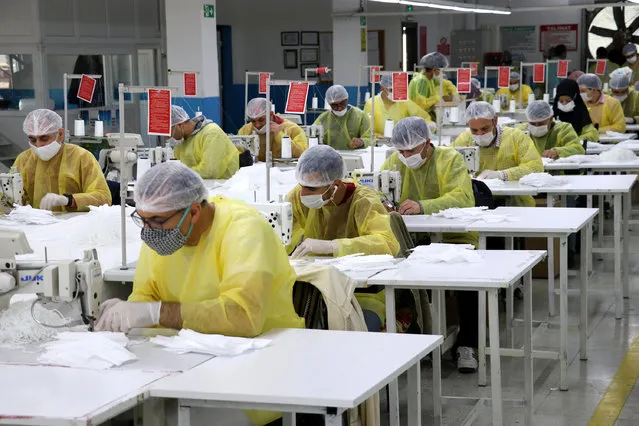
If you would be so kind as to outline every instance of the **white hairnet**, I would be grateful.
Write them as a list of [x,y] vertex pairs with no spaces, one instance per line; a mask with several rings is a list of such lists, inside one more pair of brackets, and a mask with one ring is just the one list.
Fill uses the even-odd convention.
[[468,107],[466,111],[466,117],[468,120],[475,119],[488,119],[492,120],[496,115],[495,110],[491,104],[486,102],[480,101],[476,101],[471,103]]
[[345,88],[341,85],[332,85],[326,92],[326,101],[331,104],[343,101],[348,99],[348,93]]
[[635,44],[633,43],[627,43],[623,48],[622,52],[624,56],[627,56],[634,53],[635,55],[637,52],[637,48]]
[[171,126],[174,126],[182,123],[186,121],[190,120],[190,117],[182,107],[177,105],[172,105],[171,108]]
[[521,78],[519,73],[514,71],[510,73],[510,79],[513,80],[520,80]]
[[254,98],[250,100],[247,106],[246,110],[247,116],[251,119],[256,119],[260,117],[266,116],[266,113],[271,110],[271,103],[265,98],[260,97],[258,98]]
[[427,68],[442,69],[448,67],[448,61],[444,55],[438,52],[432,52],[422,57],[419,63],[420,66]]
[[198,203],[207,199],[209,194],[201,177],[195,171],[178,161],[171,161],[154,166],[142,176],[135,186],[134,199],[137,209],[147,212],[155,212],[159,213],[186,208],[193,203]]
[[591,89],[602,90],[602,83],[600,78],[595,74],[589,73],[585,74],[578,78],[577,83],[581,86]]
[[336,180],[343,179],[346,175],[347,169],[344,161],[340,154],[334,149],[327,145],[318,145],[308,149],[300,156],[296,170],[296,178],[300,185],[315,188],[329,185]]
[[479,80],[475,78],[472,78],[471,81],[471,85],[479,89],[481,89],[481,84]]
[[392,75],[388,74],[385,74],[381,76],[381,78],[380,83],[381,87],[388,88],[392,88]]
[[633,73],[632,69],[628,67],[624,67],[616,70],[610,73],[610,88],[615,89],[624,89],[629,87],[632,79]]
[[56,132],[63,127],[63,121],[59,114],[49,109],[37,109],[28,113],[23,123],[23,130],[25,134],[32,136],[39,136],[51,134]]
[[412,149],[430,139],[430,131],[427,123],[422,117],[406,117],[397,122],[393,129],[391,142],[395,148],[402,150]]
[[529,104],[526,110],[526,117],[529,122],[538,122],[543,121],[555,115],[551,106],[548,102],[542,100],[538,100]]

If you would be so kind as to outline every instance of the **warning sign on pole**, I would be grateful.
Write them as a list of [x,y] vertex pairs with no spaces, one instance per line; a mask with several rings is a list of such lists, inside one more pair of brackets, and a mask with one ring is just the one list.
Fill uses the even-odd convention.
[[305,114],[306,110],[307,97],[309,88],[309,82],[290,82],[286,106],[285,113],[290,114]]
[[370,68],[370,75],[369,82],[372,83],[378,83],[381,81],[381,77],[379,73],[381,71],[381,67],[379,66],[374,66]]
[[97,80],[86,75],[82,75],[77,95],[78,98],[86,102],[91,103],[92,101],[97,81]]
[[270,77],[270,73],[260,73],[259,76],[259,94],[266,94],[267,90],[267,81]]
[[500,67],[499,69],[498,80],[498,88],[508,88],[510,83],[510,74],[511,72],[509,67]]
[[479,63],[477,62],[472,62],[470,63],[471,75],[473,77],[478,75],[479,67]]
[[597,60],[596,65],[595,74],[600,75],[604,75],[606,72],[607,64],[607,60]]
[[459,93],[470,93],[471,89],[471,82],[472,68],[462,68],[457,70],[457,89]]
[[545,81],[545,64],[543,63],[533,64],[533,83],[544,83]]
[[568,76],[568,61],[562,60],[558,61],[557,72],[557,77],[560,78],[567,78]]
[[148,135],[171,136],[171,90],[165,90],[147,89],[148,103],[148,113],[147,117],[148,127]]
[[395,102],[403,102],[408,101],[408,73],[400,72],[394,72],[392,75],[392,100]]
[[197,73],[183,73],[184,93],[185,96],[197,96]]

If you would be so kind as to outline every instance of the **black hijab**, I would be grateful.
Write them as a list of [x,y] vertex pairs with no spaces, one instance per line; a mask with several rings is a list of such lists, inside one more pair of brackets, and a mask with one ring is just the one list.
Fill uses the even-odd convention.
[[[563,122],[571,123],[576,133],[580,135],[583,128],[592,123],[588,110],[583,100],[580,95],[580,91],[578,83],[575,80],[565,79],[558,84],[556,94],[553,105],[554,116]],[[558,106],[560,96],[567,96],[571,97],[575,104],[575,108],[570,112],[564,112],[559,109]]]

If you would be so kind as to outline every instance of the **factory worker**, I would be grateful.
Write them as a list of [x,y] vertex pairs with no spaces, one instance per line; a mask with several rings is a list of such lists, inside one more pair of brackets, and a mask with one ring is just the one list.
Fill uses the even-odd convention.
[[610,80],[609,85],[611,93],[611,96],[620,102],[624,113],[626,124],[636,124],[639,117],[639,93],[630,89],[630,85],[632,78],[632,70],[627,67],[617,69],[617,70],[610,74]]
[[238,150],[221,128],[203,115],[191,119],[183,108],[172,104],[171,111],[171,140],[174,145],[174,154],[177,159],[195,171],[204,179],[229,179],[239,170],[239,154]]
[[36,208],[57,211],[88,211],[90,206],[110,205],[112,197],[101,169],[95,157],[88,151],[76,145],[64,143],[65,134],[61,117],[53,111],[46,109],[38,109],[28,113],[23,124],[23,131],[28,136],[30,149],[21,153],[12,164],[21,172],[24,188],[23,203]]
[[380,86],[382,91],[372,99],[370,99],[366,102],[364,110],[368,115],[372,114],[372,102],[375,101],[375,114],[374,118],[375,134],[379,136],[384,135],[385,120],[391,120],[396,124],[402,119],[407,117],[414,116],[420,117],[429,123],[430,128],[434,131],[436,128],[436,124],[432,120],[428,112],[419,107],[416,103],[410,100],[402,102],[392,102],[392,76],[386,74],[381,77]]
[[639,81],[639,63],[638,59],[637,46],[633,43],[629,43],[624,46],[622,52],[626,59],[626,63],[627,64],[623,65],[628,67],[632,70],[633,74],[633,78],[631,82],[633,84]]
[[553,117],[554,113],[552,107],[546,102],[542,100],[537,100],[528,105],[526,112],[528,123],[517,126],[520,130],[528,130],[531,138],[541,156],[554,159],[580,154],[585,154],[582,144],[577,134],[570,123],[556,122]]
[[616,99],[610,96],[606,95],[602,92],[602,83],[598,76],[594,74],[585,74],[579,78],[577,82],[580,88],[581,96],[587,107],[592,121],[602,134],[611,131],[625,133],[626,129],[626,124],[621,103]]
[[363,148],[370,144],[370,135],[371,125],[369,116],[358,108],[348,105],[348,94],[345,88],[340,85],[334,85],[329,88],[326,93],[326,100],[332,110],[323,113],[318,117],[314,124],[323,126],[324,130],[324,139],[323,143],[332,147],[338,150],[343,150]]
[[[309,255],[321,255],[338,257],[360,253],[368,255],[387,254],[394,256],[399,252],[399,245],[390,227],[389,215],[381,202],[378,194],[368,187],[344,180],[346,173],[345,163],[339,153],[329,146],[321,145],[310,148],[300,157],[296,171],[296,177],[299,184],[288,194],[287,199],[293,206],[293,228],[292,243],[288,248],[294,258]],[[370,331],[380,331],[385,321],[384,294],[363,294],[358,296]]]
[[[403,215],[433,214],[445,209],[457,207],[462,208],[475,206],[471,180],[462,156],[453,148],[440,146],[434,147],[430,142],[429,128],[422,119],[411,117],[402,120],[395,126],[391,142],[398,152],[393,153],[382,166],[381,170],[398,170],[402,177],[401,203],[398,211]],[[477,368],[477,359],[476,350],[478,343],[477,316],[478,297],[476,292],[457,292],[459,311],[460,329],[457,339],[456,359],[459,371],[463,373],[474,373]],[[446,234],[442,235],[446,243],[464,243],[478,245],[477,233]]]
[[466,98],[469,99],[473,99],[487,102],[492,104],[494,100],[494,94],[486,89],[481,89],[481,84],[478,79],[472,77],[471,82],[471,94],[474,88],[480,91],[479,97]]
[[532,88],[528,85],[524,84],[521,84],[521,77],[519,73],[515,72],[511,72],[510,77],[509,88],[503,88],[498,90],[496,96],[499,97],[502,95],[508,95],[508,102],[515,100],[517,104],[520,104],[520,100],[525,108],[528,104],[528,98],[533,92]]
[[281,158],[282,137],[289,137],[291,140],[291,149],[293,158],[297,158],[307,149],[308,145],[306,134],[298,125],[271,112],[271,103],[265,98],[255,98],[248,102],[246,111],[250,122],[245,125],[238,131],[238,135],[244,135],[259,134],[260,148],[258,161],[266,162],[266,114],[270,113],[270,131],[271,135],[270,140],[271,150],[273,158]]
[[[596,60],[607,60],[606,69],[606,73],[600,77],[603,83],[609,82],[610,74],[620,67],[614,62],[608,60],[608,52],[607,48],[602,46],[602,47],[597,48],[596,53]],[[592,73],[594,74],[596,70],[597,64],[596,62],[593,62],[588,69],[588,73]]]
[[[505,181],[517,181],[522,177],[531,173],[544,172],[543,163],[535,145],[529,137],[519,129],[499,126],[497,117],[493,106],[485,102],[475,102],[470,104],[466,112],[469,128],[454,141],[453,146],[470,146],[475,145],[480,147],[480,179],[499,179]],[[512,197],[512,205],[521,206],[535,207],[533,197]]]
[[599,138],[599,133],[592,123],[588,110],[580,94],[579,86],[576,81],[565,79],[559,83],[554,101],[553,108],[555,118],[563,122],[571,124],[581,140],[598,142]]
[[409,99],[413,101],[420,107],[426,111],[434,118],[435,111],[434,108],[440,101],[440,84],[443,84],[442,92],[444,101],[452,101],[454,97],[458,95],[457,88],[448,80],[443,78],[442,69],[447,68],[449,63],[445,56],[438,52],[433,52],[424,56],[420,59],[419,66],[424,69],[420,72],[414,74],[409,86]]

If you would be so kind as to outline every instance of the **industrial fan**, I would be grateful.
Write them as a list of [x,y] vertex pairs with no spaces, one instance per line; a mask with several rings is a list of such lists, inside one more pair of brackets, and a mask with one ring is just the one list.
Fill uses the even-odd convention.
[[590,22],[588,29],[587,42],[590,55],[594,58],[596,57],[596,50],[600,47],[608,48],[615,38],[619,39],[623,36],[623,40],[617,40],[622,45],[631,42],[639,45],[639,7],[605,7],[595,12],[591,12],[588,17]]

